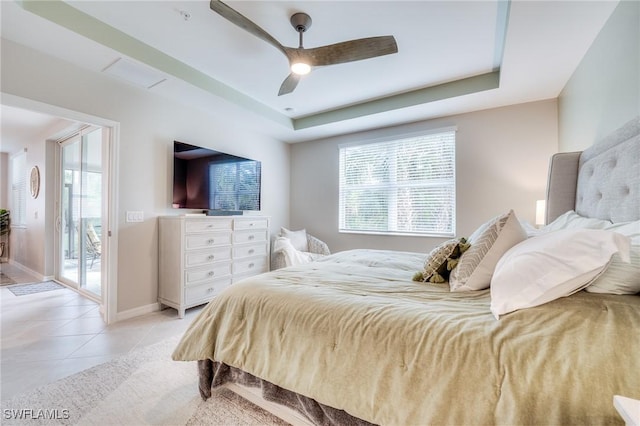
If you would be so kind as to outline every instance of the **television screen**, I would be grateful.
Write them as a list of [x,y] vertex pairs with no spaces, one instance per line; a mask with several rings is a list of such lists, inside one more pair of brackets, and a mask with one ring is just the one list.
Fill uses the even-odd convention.
[[261,162],[201,147],[191,145],[174,140],[173,208],[180,208],[227,211],[260,210],[261,168]]

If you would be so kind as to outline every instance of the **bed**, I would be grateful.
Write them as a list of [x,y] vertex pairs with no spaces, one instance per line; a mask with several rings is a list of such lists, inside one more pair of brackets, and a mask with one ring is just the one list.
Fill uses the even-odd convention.
[[[372,250],[354,250],[337,253],[308,264],[274,271],[236,283],[209,303],[189,327],[173,354],[173,360],[198,361],[199,391],[205,400],[216,387],[232,384],[237,389],[256,389],[261,398],[295,410],[303,416],[284,420],[317,424],[612,424],[622,422],[612,403],[614,394],[640,399],[640,294],[606,294],[583,291],[584,285],[554,300],[496,315],[493,280],[511,265],[510,250],[497,262],[491,288],[471,291],[452,291],[448,285],[412,281],[414,273],[425,268],[425,253]],[[583,223],[608,223],[618,233],[628,234],[625,244],[640,244],[640,119],[634,119],[604,140],[581,153],[563,153],[552,157],[548,183],[547,222],[578,227]],[[608,261],[594,277],[606,285]],[[543,241],[543,236],[523,237],[526,241],[513,244],[513,249],[531,241]],[[572,231],[546,232],[553,236]]]

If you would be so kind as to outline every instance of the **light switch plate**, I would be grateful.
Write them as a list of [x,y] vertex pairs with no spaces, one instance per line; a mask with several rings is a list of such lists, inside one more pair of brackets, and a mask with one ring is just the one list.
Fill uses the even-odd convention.
[[142,211],[127,211],[126,214],[126,222],[143,222],[144,220],[144,212]]

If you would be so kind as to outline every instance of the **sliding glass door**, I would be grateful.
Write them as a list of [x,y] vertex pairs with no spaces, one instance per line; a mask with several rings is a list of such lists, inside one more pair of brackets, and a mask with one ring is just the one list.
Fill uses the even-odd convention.
[[67,284],[87,293],[94,298],[100,298],[102,294],[102,256],[103,168],[103,128],[90,127],[61,142],[60,195],[59,237],[58,278]]

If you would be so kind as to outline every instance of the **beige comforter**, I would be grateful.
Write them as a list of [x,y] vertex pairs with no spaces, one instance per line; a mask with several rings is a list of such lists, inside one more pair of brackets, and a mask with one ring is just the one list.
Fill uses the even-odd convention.
[[640,399],[640,296],[604,296],[583,292],[534,308],[515,312],[496,320],[489,311],[489,292],[450,293],[447,287],[411,282],[412,274],[421,268],[425,254],[366,250],[340,252],[317,262],[253,277],[234,285],[212,301],[194,321],[173,353],[173,359],[187,361],[209,359],[236,367],[275,384],[373,423],[393,425],[438,424],[600,424],[621,422],[611,402],[614,393]]

